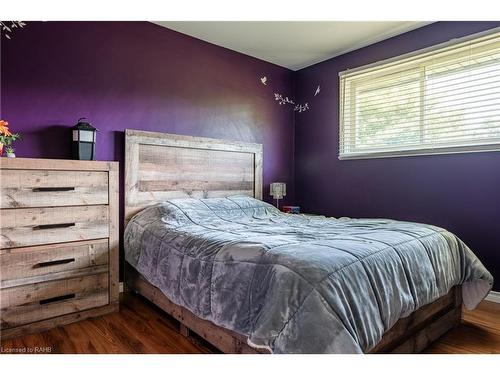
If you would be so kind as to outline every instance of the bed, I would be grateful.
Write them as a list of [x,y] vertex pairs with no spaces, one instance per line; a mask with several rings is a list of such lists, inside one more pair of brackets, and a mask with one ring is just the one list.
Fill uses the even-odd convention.
[[383,219],[342,219],[284,214],[262,200],[262,145],[231,141],[127,130],[126,135],[125,192],[125,228],[126,281],[129,288],[139,293],[180,321],[183,335],[193,331],[225,353],[417,353],[460,322],[462,303],[469,309],[474,308],[491,289],[492,277],[468,247],[450,232],[434,226]]

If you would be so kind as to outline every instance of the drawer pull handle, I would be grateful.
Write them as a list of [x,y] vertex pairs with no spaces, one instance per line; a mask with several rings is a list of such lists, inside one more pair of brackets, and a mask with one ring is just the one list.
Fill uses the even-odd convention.
[[59,224],[47,224],[36,226],[32,229],[37,230],[50,229],[61,228],[65,228],[75,226],[75,223],[63,223]]
[[48,192],[67,191],[74,191],[75,189],[75,187],[42,187],[38,188],[32,188],[33,192]]
[[42,262],[39,263],[34,265],[33,268],[39,268],[57,265],[65,264],[70,263],[75,261],[75,258],[68,258],[66,259],[56,260],[52,261]]
[[39,302],[40,305],[43,305],[51,303],[65,300],[70,299],[75,297],[75,295],[73,292],[72,294],[68,294],[64,295],[41,300]]

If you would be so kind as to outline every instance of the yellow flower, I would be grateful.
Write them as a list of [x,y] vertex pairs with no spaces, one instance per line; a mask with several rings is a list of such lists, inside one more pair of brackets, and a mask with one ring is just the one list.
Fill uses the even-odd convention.
[[8,126],[8,122],[3,120],[0,120],[0,134],[2,134],[6,136],[10,136],[13,134],[9,131]]

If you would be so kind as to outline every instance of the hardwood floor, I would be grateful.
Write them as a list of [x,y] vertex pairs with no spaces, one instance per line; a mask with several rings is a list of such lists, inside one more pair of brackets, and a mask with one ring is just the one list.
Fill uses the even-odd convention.
[[[153,354],[168,353],[172,354],[197,353],[218,353],[217,349],[197,337],[185,337],[179,334],[179,323],[141,297],[131,293],[126,293],[121,295],[121,306],[118,312],[56,328],[43,332],[1,342],[1,353],[30,351],[60,353],[149,353]],[[462,325],[449,332],[425,351],[425,353],[500,353],[500,304],[483,301],[478,308],[472,312],[464,311]]]
[[426,349],[424,353],[447,354],[500,354],[500,304],[487,301],[482,301],[478,308],[472,311],[463,310],[462,320],[462,324],[458,327],[450,331],[442,337],[436,342]]
[[132,354],[137,353],[152,354],[173,353],[177,354],[194,353],[209,353],[217,351],[208,344],[190,337],[186,338],[179,333],[179,323],[143,298],[132,293],[122,293],[120,300],[120,311],[102,316],[59,327],[43,332],[9,340],[1,341],[2,352],[6,353],[13,348],[51,348],[51,353],[93,353]]

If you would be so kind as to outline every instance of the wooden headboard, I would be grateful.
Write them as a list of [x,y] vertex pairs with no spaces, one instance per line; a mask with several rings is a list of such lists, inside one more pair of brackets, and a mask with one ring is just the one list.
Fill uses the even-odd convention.
[[136,213],[145,207],[168,199],[186,197],[200,198],[215,197],[224,197],[237,194],[244,194],[262,200],[262,171],[263,149],[261,144],[238,142],[218,139],[195,137],[127,129],[125,133],[125,224]]

